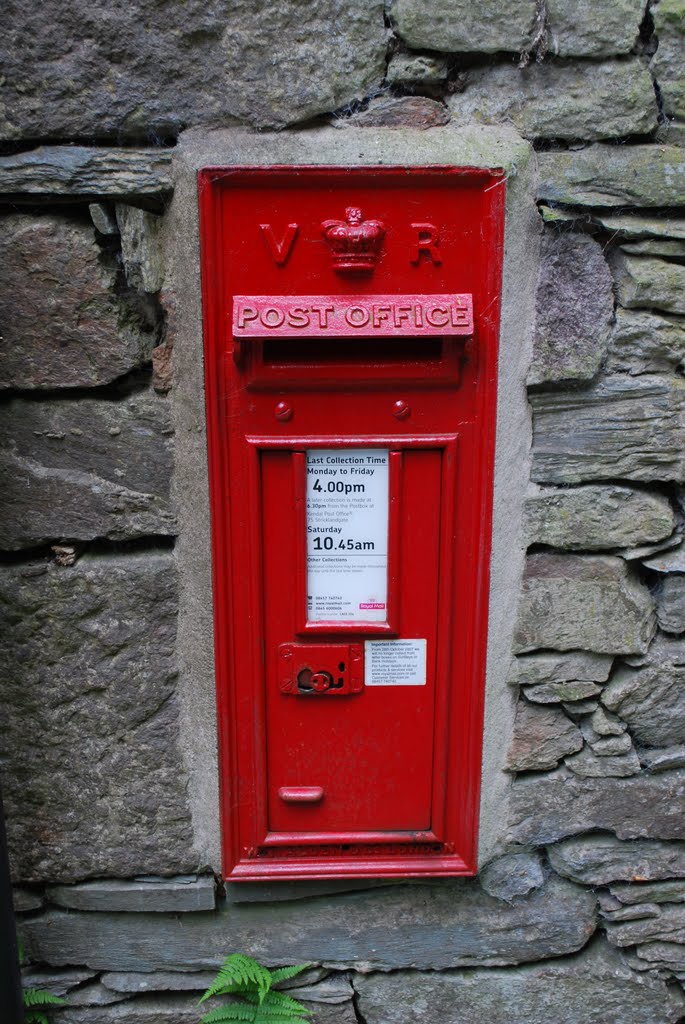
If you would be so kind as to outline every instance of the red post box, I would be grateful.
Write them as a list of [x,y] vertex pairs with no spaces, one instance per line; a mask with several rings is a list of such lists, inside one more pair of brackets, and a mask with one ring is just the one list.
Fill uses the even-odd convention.
[[213,533],[216,648],[225,875],[233,880],[474,874],[476,866],[483,694],[485,669],[504,189],[501,172],[452,167],[209,167],[199,172],[207,407]]

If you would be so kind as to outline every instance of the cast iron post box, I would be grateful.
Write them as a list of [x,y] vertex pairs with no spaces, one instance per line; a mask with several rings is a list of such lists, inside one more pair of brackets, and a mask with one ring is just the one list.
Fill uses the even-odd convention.
[[485,670],[504,184],[498,172],[448,167],[209,167],[199,173],[207,407],[213,534],[215,621],[225,875],[232,880],[472,874],[476,865],[483,693]]

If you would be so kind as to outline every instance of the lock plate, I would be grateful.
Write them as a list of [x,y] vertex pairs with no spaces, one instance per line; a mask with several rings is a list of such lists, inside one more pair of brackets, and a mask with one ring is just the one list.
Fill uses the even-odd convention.
[[361,693],[364,688],[363,644],[306,644],[286,643],[278,647],[279,689],[285,695],[293,695],[306,697],[351,695]]

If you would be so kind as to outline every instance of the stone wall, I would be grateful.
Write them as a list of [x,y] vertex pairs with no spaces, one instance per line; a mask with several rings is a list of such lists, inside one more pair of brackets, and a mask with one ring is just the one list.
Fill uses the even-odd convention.
[[[197,997],[226,953],[239,949],[272,964],[312,961],[296,992],[313,1007],[315,1024],[368,1024],[436,1019],[457,1024],[674,1024],[685,1019],[685,591],[685,332],[685,104],[682,0],[576,0],[388,1],[315,2],[103,5],[97,1],[44,8],[16,1],[4,17],[4,105],[0,114],[0,311],[0,470],[4,500],[0,521],[1,779],[29,980],[66,996],[69,1005],[53,1017],[62,1024],[173,1024],[198,1020]],[[183,742],[178,673],[193,673],[185,643],[177,644],[177,519],[171,498],[175,449],[195,443],[173,412],[176,303],[160,247],[174,186],[170,157],[182,129],[197,127],[292,128],[316,117],[340,129],[513,124],[537,149],[541,258],[529,395],[533,428],[532,473],[525,514],[529,551],[508,678],[518,702],[510,755],[511,812],[496,855],[475,880],[410,883],[288,883],[224,886],[201,835],[201,820],[215,813],[194,783],[193,751]],[[193,546],[192,525],[181,519],[180,545]]]

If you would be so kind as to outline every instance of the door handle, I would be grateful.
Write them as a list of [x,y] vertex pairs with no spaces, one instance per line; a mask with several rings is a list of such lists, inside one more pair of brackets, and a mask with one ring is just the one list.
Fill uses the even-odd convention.
[[295,786],[293,787],[279,787],[278,794],[280,799],[287,803],[316,803],[321,801],[324,795],[324,791],[322,787],[316,786]]

